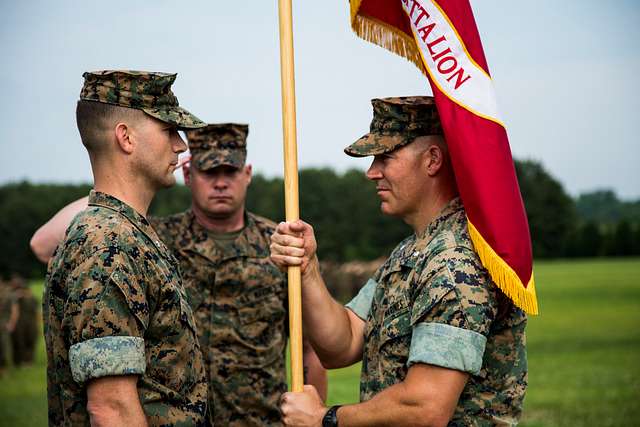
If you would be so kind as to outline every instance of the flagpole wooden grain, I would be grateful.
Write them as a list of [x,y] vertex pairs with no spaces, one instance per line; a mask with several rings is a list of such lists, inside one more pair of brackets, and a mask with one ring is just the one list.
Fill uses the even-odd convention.
[[[298,175],[296,129],[295,79],[294,72],[294,56],[291,0],[279,0],[280,57],[281,63],[282,107],[284,158],[285,211],[287,221],[294,221],[299,219]],[[304,383],[303,369],[302,338],[301,283],[301,274],[300,267],[288,267],[288,286],[291,372],[291,391],[296,392],[302,392]]]

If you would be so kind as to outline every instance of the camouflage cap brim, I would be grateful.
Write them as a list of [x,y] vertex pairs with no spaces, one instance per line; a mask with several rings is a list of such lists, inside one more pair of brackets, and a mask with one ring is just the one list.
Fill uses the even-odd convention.
[[241,168],[245,165],[246,159],[246,150],[227,150],[221,153],[219,149],[214,151],[211,151],[199,153],[192,153],[192,162],[197,169],[201,171],[206,171],[221,166],[229,166],[237,168]]
[[174,106],[166,108],[143,108],[142,110],[149,115],[166,123],[173,124],[179,129],[195,129],[205,127],[207,124],[185,109],[178,106]]
[[413,141],[414,137],[406,135],[383,135],[375,133],[368,133],[344,149],[344,153],[352,157],[360,157],[373,156],[391,152],[392,151]]

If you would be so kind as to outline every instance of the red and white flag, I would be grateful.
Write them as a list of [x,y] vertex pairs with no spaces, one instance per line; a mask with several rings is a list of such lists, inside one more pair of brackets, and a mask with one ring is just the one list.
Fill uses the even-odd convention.
[[352,28],[358,36],[406,58],[415,63],[427,77],[433,92],[451,157],[460,195],[466,210],[470,235],[480,259],[496,284],[519,307],[531,314],[538,314],[538,309],[532,267],[532,252],[528,223],[518,184],[505,126],[497,108],[493,85],[472,11],[468,0],[350,0]]

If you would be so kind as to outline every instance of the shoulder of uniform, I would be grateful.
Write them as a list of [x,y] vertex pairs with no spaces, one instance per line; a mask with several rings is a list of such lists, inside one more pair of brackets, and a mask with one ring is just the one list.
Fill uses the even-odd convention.
[[463,251],[469,251],[474,252],[474,248],[465,222],[461,224],[456,223],[453,227],[441,231],[430,240],[426,246],[426,252],[434,255],[446,251],[454,250]]
[[277,225],[277,223],[272,220],[268,218],[257,215],[251,212],[247,212],[247,214],[256,224],[256,225],[260,230],[265,231],[269,234],[273,234]]
[[169,226],[177,224],[184,222],[187,218],[189,212],[188,210],[182,212],[173,214],[166,216],[150,216],[148,219],[154,228],[155,227]]
[[161,217],[157,217],[153,216],[149,218],[149,222],[161,239],[170,246],[170,242],[174,240],[178,236],[184,234],[184,229],[188,226],[190,215],[188,210],[183,212]]
[[64,243],[64,250],[66,254],[66,258],[70,257],[76,261],[85,260],[106,251],[123,254],[129,253],[129,249],[140,248],[141,243],[146,239],[134,224],[118,213],[106,208],[92,206],[75,217],[68,230]]
[[135,227],[131,222],[115,211],[99,206],[91,206],[76,216],[68,229],[67,240],[76,239],[80,239],[85,245],[98,246],[108,246],[110,242],[115,242],[127,238],[134,233]]

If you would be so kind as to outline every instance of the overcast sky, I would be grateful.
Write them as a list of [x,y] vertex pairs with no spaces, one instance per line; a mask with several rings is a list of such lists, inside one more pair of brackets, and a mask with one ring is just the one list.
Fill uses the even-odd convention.
[[[100,2],[24,0],[0,3],[0,47],[3,61],[0,76],[3,167],[0,171],[0,184],[25,179],[37,182],[91,182],[88,158],[76,131],[74,113],[84,70],[130,69],[178,72],[174,90],[182,105],[207,122],[237,122],[250,124],[249,159],[255,170],[268,176],[282,175],[282,145],[277,0],[223,1],[120,1]],[[595,189],[612,188],[623,198],[640,198],[640,146],[637,135],[640,109],[640,49],[640,4],[637,0],[604,2],[592,0],[518,2],[499,0],[472,0],[472,4],[515,158],[539,160],[574,195]],[[347,0],[294,0],[294,18],[300,167],[331,166],[341,171],[351,168],[366,169],[367,159],[349,159],[341,149],[367,132],[371,117],[371,97],[430,94],[427,81],[411,63],[355,36],[349,26]]]

